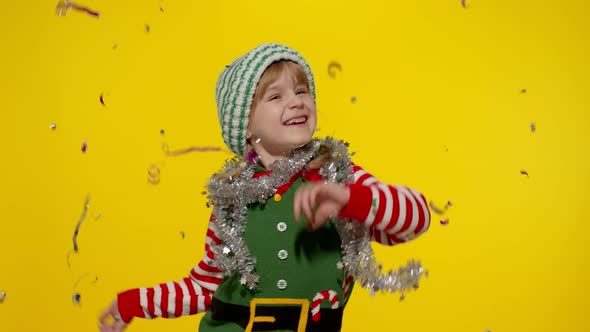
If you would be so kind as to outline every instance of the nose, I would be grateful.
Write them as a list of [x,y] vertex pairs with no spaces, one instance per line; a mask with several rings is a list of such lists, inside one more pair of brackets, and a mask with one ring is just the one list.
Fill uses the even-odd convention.
[[293,94],[290,98],[288,105],[288,106],[290,109],[297,108],[302,108],[304,104],[303,102],[303,98],[299,95],[295,94]]

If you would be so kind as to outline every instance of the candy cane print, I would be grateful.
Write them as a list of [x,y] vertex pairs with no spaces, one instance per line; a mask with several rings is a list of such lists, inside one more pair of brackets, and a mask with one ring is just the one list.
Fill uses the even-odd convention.
[[325,291],[318,292],[314,298],[312,302],[311,312],[312,314],[312,319],[315,323],[320,320],[320,304],[324,301],[328,301],[332,304],[331,308],[334,309],[338,308],[339,304],[338,300],[338,296],[336,292],[332,290],[323,290]]

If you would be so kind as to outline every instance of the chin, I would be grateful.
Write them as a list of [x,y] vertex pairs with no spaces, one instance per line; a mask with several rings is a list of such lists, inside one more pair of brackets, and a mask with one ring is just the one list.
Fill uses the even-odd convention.
[[312,141],[312,137],[310,135],[309,137],[298,139],[290,140],[290,143],[289,141],[288,145],[291,150],[299,148],[311,142]]

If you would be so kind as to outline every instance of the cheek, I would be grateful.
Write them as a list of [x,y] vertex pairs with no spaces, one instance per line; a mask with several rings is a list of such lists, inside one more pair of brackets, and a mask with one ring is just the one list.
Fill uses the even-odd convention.
[[271,109],[258,109],[254,112],[249,121],[253,127],[262,127],[266,125],[270,122],[277,121],[277,119],[280,119],[280,114],[279,114]]
[[252,118],[253,122],[250,123],[252,129],[255,135],[264,136],[270,133],[276,133],[277,128],[282,125],[280,113],[276,112],[269,112],[265,113],[261,112]]
[[309,123],[310,127],[310,129],[314,130],[314,132],[317,126],[317,119],[314,115],[313,117]]
[[316,106],[314,101],[313,98],[309,97],[304,102],[305,106],[315,114],[316,110]]
[[317,111],[314,103],[312,101],[308,106],[307,108],[311,111],[311,117],[315,120],[317,117]]

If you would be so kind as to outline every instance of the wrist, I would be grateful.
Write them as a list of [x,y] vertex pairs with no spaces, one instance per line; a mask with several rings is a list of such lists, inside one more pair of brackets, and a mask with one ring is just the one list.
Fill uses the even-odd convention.
[[354,220],[358,222],[364,221],[369,212],[371,208],[372,200],[372,193],[370,188],[366,186],[354,184],[347,185],[348,198],[347,202],[341,210],[339,214],[339,218]]

